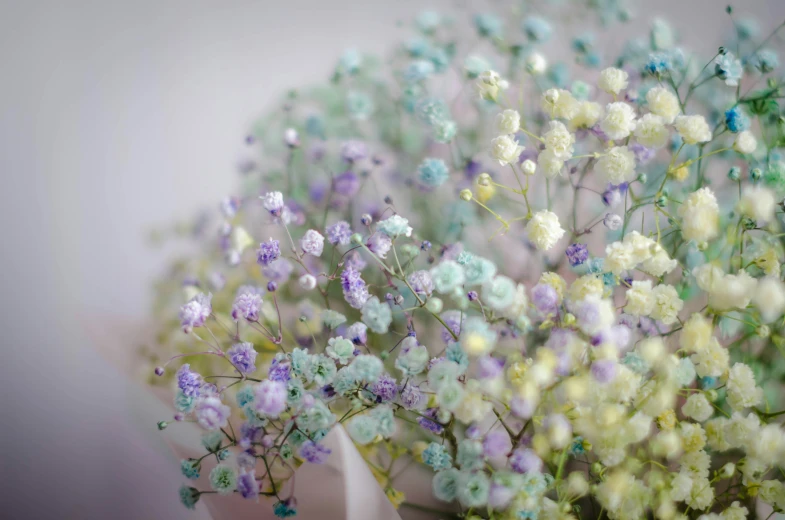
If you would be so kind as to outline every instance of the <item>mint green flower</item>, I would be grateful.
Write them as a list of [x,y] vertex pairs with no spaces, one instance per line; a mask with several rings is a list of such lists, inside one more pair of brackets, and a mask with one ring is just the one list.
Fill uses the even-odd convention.
[[438,471],[450,468],[452,464],[452,457],[444,446],[435,442],[431,442],[428,446],[422,453],[423,462],[433,468],[434,470]]
[[381,405],[371,410],[369,414],[376,422],[377,433],[381,435],[382,437],[387,438],[391,437],[396,431],[396,424],[394,414],[392,408],[388,405]]
[[179,495],[181,503],[188,509],[194,509],[197,502],[198,502],[200,495],[199,491],[195,488],[184,485],[179,489]]
[[465,286],[471,286],[480,285],[492,279],[497,274],[497,267],[493,262],[483,257],[475,256],[469,262],[464,265],[465,281]]
[[298,416],[296,421],[298,426],[308,432],[314,432],[318,430],[329,428],[335,421],[335,416],[322,401],[316,400],[312,406],[304,411]]
[[497,312],[504,312],[514,304],[517,291],[517,286],[515,282],[508,277],[499,275],[488,281],[483,286],[482,294],[484,303]]
[[452,361],[445,360],[434,365],[428,372],[428,384],[431,389],[438,391],[449,382],[456,380],[461,371],[459,365]]
[[320,387],[330,384],[334,378],[337,371],[334,360],[327,356],[322,354],[318,354],[311,356],[306,374],[307,381],[313,381]]
[[343,365],[348,364],[349,360],[354,357],[354,344],[349,340],[339,336],[336,338],[330,338],[328,341],[328,345],[325,351],[328,356],[336,360]]
[[435,141],[442,143],[448,143],[452,141],[457,134],[457,130],[458,130],[456,122],[452,120],[443,120],[433,124],[433,137]]
[[204,448],[209,452],[214,452],[218,450],[222,442],[223,438],[223,434],[218,430],[203,434],[201,438],[201,442]]
[[347,94],[346,101],[346,109],[352,119],[361,120],[366,120],[375,111],[375,106],[371,97],[364,93],[355,91],[352,91]]
[[198,479],[200,475],[200,467],[198,461],[195,459],[181,459],[181,471],[184,476],[189,479],[194,480]]
[[432,481],[432,490],[435,497],[440,500],[447,502],[452,502],[457,497],[458,481],[460,475],[458,470],[454,468],[450,468],[436,473]]
[[355,358],[350,366],[356,378],[371,383],[375,383],[379,378],[384,368],[381,360],[375,356],[369,355],[360,355]]
[[352,439],[359,444],[364,445],[368,444],[373,441],[377,434],[378,421],[369,415],[364,414],[353,417],[346,426],[348,432]]
[[328,309],[321,312],[322,321],[326,327],[334,330],[340,325],[348,321],[344,315],[333,310]]
[[354,370],[349,366],[339,369],[333,381],[332,386],[336,393],[343,396],[347,395],[358,388],[358,382],[356,378]]
[[[402,350],[395,362],[395,367],[402,372],[404,376],[409,377],[414,376],[424,371],[427,366],[429,359],[429,354],[426,347],[418,344],[415,338],[406,338],[403,343],[407,343],[407,340],[411,339],[414,344],[408,347],[406,350]],[[400,348],[404,348],[408,346],[402,344]]]
[[450,260],[443,260],[441,263],[431,269],[430,272],[434,285],[436,291],[440,293],[448,293],[460,286],[464,284],[465,278],[464,268],[460,266],[457,262]]
[[361,310],[362,320],[370,330],[379,334],[383,334],[387,332],[392,320],[392,313],[389,305],[385,302],[380,302],[379,297],[373,296],[366,301]]
[[490,482],[486,474],[482,472],[469,473],[462,471],[460,476],[457,494],[458,499],[464,507],[479,507],[487,504],[490,487]]
[[453,379],[446,382],[440,388],[437,392],[437,397],[441,408],[448,411],[452,411],[456,409],[463,399],[464,393],[463,385],[456,380]]
[[295,407],[300,404],[305,393],[304,387],[302,383],[299,379],[290,379],[287,383],[287,404],[293,407]]
[[391,238],[396,238],[403,235],[408,237],[411,236],[413,229],[408,224],[408,219],[402,217],[396,214],[389,217],[388,218],[377,223],[377,230],[385,234]]
[[300,348],[294,348],[290,354],[291,362],[291,369],[294,374],[298,376],[304,375],[308,365],[310,355],[306,349]]
[[210,473],[209,478],[212,489],[223,495],[229,495],[235,491],[237,482],[237,476],[234,469],[225,465],[217,465]]
[[460,466],[462,470],[478,470],[483,468],[483,447],[481,442],[469,439],[463,439],[458,446],[456,456],[456,464]]

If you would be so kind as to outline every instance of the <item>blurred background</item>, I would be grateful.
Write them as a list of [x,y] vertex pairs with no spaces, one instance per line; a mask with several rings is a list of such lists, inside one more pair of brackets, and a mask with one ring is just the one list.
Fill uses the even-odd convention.
[[[401,0],[261,1],[52,1],[0,2],[0,150],[2,237],[2,354],[0,453],[0,517],[9,518],[209,519],[206,510],[186,511],[176,500],[181,480],[178,465],[154,424],[172,412],[149,392],[127,363],[137,335],[142,338],[150,301],[149,284],[165,267],[166,251],[150,248],[145,238],[154,226],[189,217],[201,208],[214,205],[236,185],[236,165],[246,154],[244,137],[254,118],[276,104],[286,89],[327,79],[340,53],[349,46],[378,55],[409,34],[394,22],[410,18],[426,8],[445,11],[457,2]],[[722,2],[715,0],[659,0],[632,3],[636,20],[621,33],[604,35],[612,41],[646,28],[653,17],[663,15],[673,23],[689,46],[713,55],[720,27],[731,28]],[[785,19],[783,0],[746,0],[735,6],[739,13],[757,16],[764,35]]]

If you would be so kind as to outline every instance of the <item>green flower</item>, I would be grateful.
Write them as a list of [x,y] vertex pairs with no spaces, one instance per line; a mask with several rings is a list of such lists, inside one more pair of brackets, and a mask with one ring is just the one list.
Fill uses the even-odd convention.
[[447,502],[452,502],[457,497],[458,481],[460,475],[458,470],[454,468],[450,468],[436,473],[432,481],[432,488],[434,496],[438,499]]
[[466,507],[480,507],[487,503],[490,487],[490,482],[485,473],[481,472],[467,473],[462,471],[458,488],[457,495],[460,502]]
[[464,268],[460,266],[457,262],[450,260],[445,260],[430,270],[431,277],[434,283],[435,290],[440,293],[447,293],[464,284],[465,276]]
[[507,310],[515,301],[517,290],[517,286],[515,282],[508,277],[500,275],[485,283],[482,290],[483,301],[492,309],[499,312]]
[[354,355],[354,344],[349,340],[342,337],[328,339],[328,345],[325,351],[327,355],[336,360],[341,364],[346,365]]
[[200,495],[199,491],[195,488],[184,485],[179,489],[180,502],[188,509],[194,509],[197,502],[198,502]]
[[371,410],[369,414],[376,422],[376,427],[378,434],[385,438],[391,437],[396,432],[396,425],[393,410],[387,405],[381,405]]
[[236,489],[237,477],[235,470],[229,466],[223,465],[217,465],[210,473],[209,478],[212,489],[223,495],[229,495]]
[[386,333],[392,321],[392,313],[389,304],[380,302],[379,297],[373,296],[366,301],[361,310],[362,320],[372,331],[381,334]]
[[413,229],[408,224],[408,219],[402,217],[396,214],[389,217],[388,218],[377,223],[377,230],[385,234],[391,238],[396,238],[403,235],[408,237],[411,236]]
[[369,415],[358,415],[351,419],[347,425],[347,430],[349,434],[356,443],[363,445],[369,444],[377,436],[377,431],[378,421]]
[[322,354],[312,355],[309,361],[308,370],[306,374],[307,381],[314,381],[320,388],[331,383],[335,376],[337,371],[334,360],[329,357]]
[[347,321],[346,317],[342,314],[332,310],[323,310],[321,314],[322,321],[326,327],[332,329],[336,329],[340,325]]
[[481,442],[469,439],[464,439],[459,443],[456,456],[456,463],[464,470],[478,470],[483,468],[483,447]]
[[318,430],[329,428],[335,421],[335,416],[322,401],[317,400],[313,405],[298,416],[296,421],[298,426],[308,432],[314,432]]
[[464,264],[465,282],[465,286],[473,286],[480,285],[490,280],[496,275],[497,269],[496,264],[485,258],[476,256],[471,258],[468,262]]
[[355,358],[350,366],[357,380],[362,380],[371,383],[375,383],[379,378],[384,368],[381,360],[375,356],[369,355],[360,355]]
[[462,401],[464,394],[464,387],[456,380],[452,380],[447,382],[438,390],[437,395],[441,408],[450,411],[455,410]]

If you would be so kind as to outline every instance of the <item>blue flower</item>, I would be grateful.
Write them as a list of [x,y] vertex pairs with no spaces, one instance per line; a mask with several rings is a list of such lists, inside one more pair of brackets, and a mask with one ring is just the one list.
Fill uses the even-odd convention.
[[483,456],[483,447],[482,443],[476,440],[464,439],[458,445],[456,456],[456,463],[464,470],[477,470],[482,469],[484,461]]
[[378,432],[378,423],[372,416],[365,414],[353,417],[348,423],[346,427],[349,434],[355,442],[361,445],[369,444],[376,436]]
[[368,119],[375,109],[374,101],[365,93],[354,91],[350,91],[346,97],[346,109],[352,119],[361,120]]
[[480,285],[492,279],[497,274],[497,266],[491,261],[485,258],[477,256],[471,257],[468,261],[463,257],[459,256],[458,263],[463,260],[463,270],[465,274],[465,286],[472,286]]
[[174,401],[174,405],[176,409],[180,412],[185,413],[189,413],[194,410],[195,405],[195,401],[194,397],[185,395],[182,391],[178,389]]
[[441,263],[431,269],[430,272],[434,285],[436,291],[440,293],[448,293],[452,291],[463,284],[465,279],[465,274],[464,270],[457,262],[450,260],[443,260]]
[[480,13],[474,16],[474,24],[480,36],[493,38],[501,36],[503,24],[500,18],[493,14],[487,13]]
[[452,457],[443,445],[432,441],[422,453],[423,462],[431,467],[436,471],[447,469],[452,466]]
[[729,86],[737,86],[743,74],[743,69],[740,60],[735,57],[730,51],[715,58],[715,73]]
[[252,386],[246,385],[236,393],[236,400],[239,407],[244,407],[248,404],[252,403],[254,399],[254,390]]
[[460,343],[456,342],[451,342],[446,349],[445,354],[446,359],[455,363],[460,367],[460,373],[464,373],[468,369],[469,363],[469,357],[461,347]]
[[182,473],[185,477],[189,479],[194,480],[198,479],[200,475],[200,469],[198,461],[195,459],[181,459],[181,469]]
[[749,129],[751,122],[749,118],[744,114],[739,106],[735,106],[725,112],[725,121],[726,125],[731,132],[736,133]]
[[275,515],[280,518],[286,518],[298,515],[293,501],[288,500],[276,502],[273,507],[273,511]]
[[188,509],[194,509],[196,504],[198,501],[200,496],[200,492],[195,488],[183,485],[179,490],[179,495],[181,503]]
[[440,186],[446,182],[449,177],[449,170],[446,164],[442,159],[434,158],[427,158],[422,161],[418,168],[418,177],[421,184],[427,187],[432,188]]
[[552,26],[544,19],[539,17],[533,16],[525,19],[522,24],[522,29],[528,38],[530,40],[534,42],[544,42],[549,38],[552,32]]
[[763,73],[767,73],[772,71],[778,67],[779,65],[778,55],[773,51],[769,49],[761,49],[751,58],[750,62]]
[[435,70],[434,64],[430,61],[419,59],[421,60],[416,60],[410,63],[404,71],[403,76],[407,82],[420,82],[425,80],[433,74]]

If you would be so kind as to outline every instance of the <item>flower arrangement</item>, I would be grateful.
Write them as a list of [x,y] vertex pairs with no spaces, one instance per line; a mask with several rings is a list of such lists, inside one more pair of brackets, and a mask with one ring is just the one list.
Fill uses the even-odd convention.
[[[156,366],[154,382],[175,385],[174,419],[158,423],[161,429],[189,420],[204,429],[204,455],[180,463],[186,480],[209,474],[209,489],[183,485],[179,498],[190,509],[207,493],[236,494],[238,500],[267,496],[281,519],[297,514],[295,471],[300,464],[322,464],[331,454],[323,441],[333,427],[343,426],[367,459],[393,505],[406,504],[392,468],[413,462],[431,468],[433,496],[446,503],[440,517],[512,519],[636,518],[733,520],[785,510],[785,432],[781,423],[785,374],[785,287],[780,269],[784,251],[785,119],[778,100],[785,96],[785,81],[777,76],[777,30],[767,37],[727,8],[732,36],[707,60],[680,46],[671,25],[655,19],[646,38],[632,39],[615,58],[603,56],[591,34],[572,39],[573,63],[550,62],[549,39],[557,29],[569,35],[569,21],[538,15],[559,7],[516,2],[504,13],[470,13],[471,34],[450,17],[427,11],[415,19],[414,36],[383,62],[351,50],[342,55],[329,84],[293,92],[247,138],[258,159],[242,165],[239,191],[187,229],[179,228],[198,247],[178,261],[157,287],[158,349],[148,355]],[[572,15],[606,24],[631,23],[629,13],[614,1],[569,4]]]

